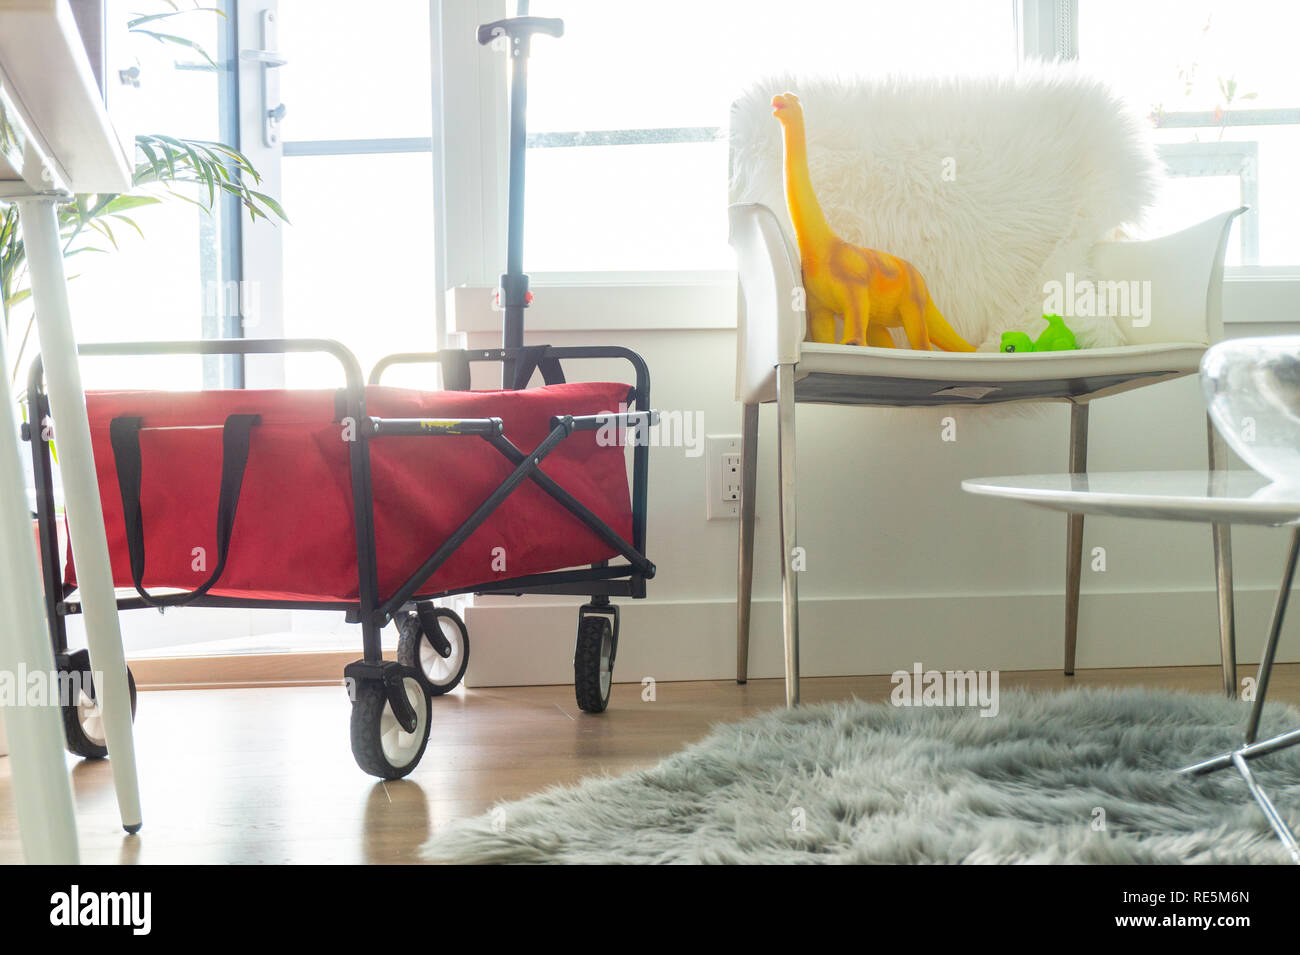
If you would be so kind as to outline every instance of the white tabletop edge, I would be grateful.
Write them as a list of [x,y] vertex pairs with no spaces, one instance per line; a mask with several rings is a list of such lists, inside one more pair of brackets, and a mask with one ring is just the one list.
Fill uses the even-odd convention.
[[1060,486],[1073,477],[1066,473],[972,478],[961,481],[962,490],[975,495],[1019,501],[1069,513],[1206,523],[1233,523],[1278,526],[1300,525],[1300,488],[1278,488],[1251,471],[1222,472],[1226,481],[1235,481],[1254,492],[1246,495],[1152,492],[1141,487],[1155,478],[1173,485],[1205,485],[1210,477],[1207,471],[1172,471],[1168,472],[1095,472],[1082,476],[1103,486],[1096,489]]

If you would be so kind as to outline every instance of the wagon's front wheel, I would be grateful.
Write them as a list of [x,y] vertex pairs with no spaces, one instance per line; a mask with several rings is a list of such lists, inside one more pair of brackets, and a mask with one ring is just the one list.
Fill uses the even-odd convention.
[[574,660],[575,692],[578,705],[583,711],[594,713],[603,712],[608,706],[612,684],[612,674],[616,645],[616,641],[610,619],[606,616],[593,614],[580,617]]
[[403,726],[394,713],[385,682],[378,680],[365,680],[356,683],[351,715],[351,748],[358,766],[368,774],[385,779],[397,779],[406,776],[417,766],[427,746],[431,719],[431,699],[422,682],[413,675],[403,675],[401,679],[401,689],[415,715],[415,727],[409,730]]

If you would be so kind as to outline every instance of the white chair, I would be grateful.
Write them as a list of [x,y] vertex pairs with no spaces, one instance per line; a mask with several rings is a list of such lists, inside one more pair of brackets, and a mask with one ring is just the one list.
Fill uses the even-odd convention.
[[[1222,267],[1230,224],[1244,209],[1230,210],[1178,233],[1147,241],[1108,241],[1093,246],[1091,260],[1098,280],[1150,280],[1153,300],[1160,302],[1148,327],[1124,331],[1129,345],[1009,356],[991,352],[965,354],[823,344],[805,341],[805,315],[794,307],[801,298],[799,257],[784,228],[785,211],[770,203],[742,202],[730,206],[730,241],[737,255],[741,294],[737,342],[737,396],[743,407],[743,449],[737,621],[737,681],[747,680],[752,575],[759,404],[777,403],[778,479],[786,704],[793,706],[799,701],[799,644],[798,599],[794,558],[798,486],[795,464],[795,407],[797,403],[897,406],[971,405],[1013,401],[1061,401],[1070,403],[1069,470],[1086,471],[1089,401],[1197,372],[1204,349],[1222,337],[1221,300]],[[1236,692],[1230,541],[1228,526],[1214,526],[1213,538],[1224,689],[1230,697]],[[1083,516],[1068,518],[1064,673],[1074,673],[1082,554]],[[1208,422],[1210,468],[1226,467],[1226,450]],[[733,165],[749,144],[740,141],[733,122]],[[955,398],[952,388],[973,389]]]

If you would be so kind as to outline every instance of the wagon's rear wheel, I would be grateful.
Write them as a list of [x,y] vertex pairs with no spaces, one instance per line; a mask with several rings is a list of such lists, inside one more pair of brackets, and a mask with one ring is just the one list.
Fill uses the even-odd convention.
[[466,626],[460,617],[450,609],[421,604],[419,613],[406,612],[398,619],[399,639],[397,653],[398,662],[417,671],[424,676],[430,695],[443,695],[456,687],[463,679],[469,659],[470,643]]
[[385,683],[379,680],[365,680],[356,683],[351,715],[351,745],[355,761],[364,772],[385,779],[403,778],[419,764],[428,742],[431,718],[431,699],[422,681],[413,675],[403,675],[401,679],[401,689],[415,714],[416,723],[412,731],[404,728],[393,711]]
[[606,616],[593,614],[580,617],[574,660],[575,692],[578,705],[583,711],[594,713],[603,712],[608,706],[612,684],[612,671],[617,644],[610,619]]

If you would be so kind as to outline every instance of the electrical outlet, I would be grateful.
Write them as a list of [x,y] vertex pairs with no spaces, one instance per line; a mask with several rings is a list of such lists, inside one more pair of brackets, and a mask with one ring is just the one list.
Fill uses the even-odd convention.
[[723,453],[722,460],[722,496],[724,501],[731,502],[739,502],[741,497],[741,453]]
[[705,442],[706,477],[706,520],[738,519],[740,515],[742,455],[742,443],[740,435],[706,435]]

